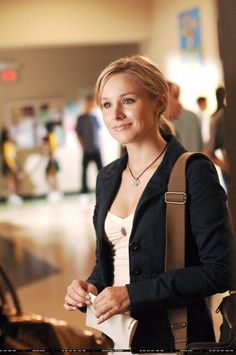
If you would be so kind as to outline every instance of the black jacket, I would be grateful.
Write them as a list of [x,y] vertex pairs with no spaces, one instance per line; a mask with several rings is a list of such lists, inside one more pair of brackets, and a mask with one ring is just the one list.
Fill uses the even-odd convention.
[[[185,150],[173,136],[164,137],[169,142],[167,150],[162,162],[148,183],[141,197],[135,212],[129,247],[130,271],[130,282],[127,286],[131,302],[130,312],[133,317],[140,321],[132,343],[132,350],[137,351],[143,349],[167,350],[174,349],[174,342],[167,316],[167,308],[188,305],[188,342],[199,341],[214,341],[214,334],[209,310],[204,298],[213,294],[226,291],[229,287],[230,276],[229,255],[231,231],[229,226],[225,192],[220,185],[214,165],[207,159],[196,158],[189,163],[187,169],[187,202],[186,225],[187,230],[186,247],[186,268],[164,273],[165,247],[165,231],[166,209],[164,198],[170,174],[175,161]],[[113,262],[112,249],[105,236],[104,223],[107,213],[119,188],[122,172],[125,168],[127,163],[127,155],[124,155],[101,170],[97,177],[96,196],[96,204],[94,214],[94,223],[97,239],[96,264],[88,281],[96,285],[99,291],[113,284]]]

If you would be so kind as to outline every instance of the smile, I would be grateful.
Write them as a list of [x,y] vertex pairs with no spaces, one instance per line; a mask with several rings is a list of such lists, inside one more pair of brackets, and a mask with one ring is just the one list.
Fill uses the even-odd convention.
[[131,127],[132,124],[130,123],[128,124],[124,124],[117,126],[112,127],[112,129],[116,131],[120,131],[125,130]]

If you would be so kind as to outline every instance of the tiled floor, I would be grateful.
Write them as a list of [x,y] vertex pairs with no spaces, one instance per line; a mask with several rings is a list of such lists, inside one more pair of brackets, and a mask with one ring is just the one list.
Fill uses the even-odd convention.
[[85,278],[89,273],[94,261],[95,245],[95,238],[92,223],[92,217],[94,202],[94,195],[89,195],[85,197],[68,197],[58,204],[49,204],[43,200],[35,202],[27,202],[22,206],[14,208],[0,204],[0,256],[17,289],[24,311],[28,313],[34,313],[49,317],[66,320],[73,325],[84,327],[84,315],[80,312],[69,312],[64,310],[63,306],[66,287],[76,277]]
[[[95,252],[95,237],[92,222],[92,218],[94,203],[94,195],[65,197],[62,202],[55,204],[49,204],[45,199],[33,202],[25,202],[23,206],[14,208],[3,204],[0,205],[0,257],[11,276],[17,288],[24,312],[33,313],[68,321],[71,325],[85,328],[85,315],[78,311],[74,312],[65,311],[63,307],[65,293],[68,285],[74,278],[87,278],[94,262]],[[213,310],[216,310],[220,296],[215,296],[211,301]],[[213,312],[216,326],[216,332],[218,335],[218,328],[221,318]]]

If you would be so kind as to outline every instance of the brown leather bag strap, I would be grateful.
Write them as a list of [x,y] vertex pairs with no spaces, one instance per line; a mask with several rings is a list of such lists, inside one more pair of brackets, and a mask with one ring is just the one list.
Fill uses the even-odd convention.
[[[188,152],[181,155],[176,162],[171,173],[168,185],[168,190],[165,195],[166,209],[166,241],[165,264],[166,272],[185,267],[185,205],[187,197],[186,194],[186,178],[185,174],[187,159],[194,154],[192,153]],[[187,311],[186,307],[181,308],[175,308],[167,310],[170,324],[175,341],[175,349],[178,350],[185,349],[187,341]]]

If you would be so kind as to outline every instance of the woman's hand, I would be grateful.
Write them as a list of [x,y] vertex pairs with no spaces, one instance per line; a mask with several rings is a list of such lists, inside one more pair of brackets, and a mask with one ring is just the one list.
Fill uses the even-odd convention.
[[77,309],[88,305],[91,304],[89,292],[90,292],[96,296],[98,292],[96,287],[92,284],[82,280],[73,280],[71,284],[68,286],[67,291],[65,298],[64,309],[72,311],[77,310]]
[[126,286],[117,287],[119,286],[115,286],[113,287],[108,287],[103,290],[96,298],[93,304],[96,316],[98,318],[98,324],[99,324],[110,318],[116,314],[120,314],[124,313],[129,310],[130,302],[128,291]]

